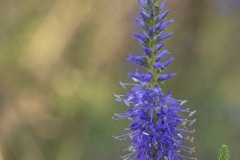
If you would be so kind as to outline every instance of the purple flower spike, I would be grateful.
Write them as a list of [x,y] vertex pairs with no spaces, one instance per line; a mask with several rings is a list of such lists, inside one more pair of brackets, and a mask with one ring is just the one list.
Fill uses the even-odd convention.
[[190,160],[194,159],[189,156],[195,149],[184,145],[186,141],[192,142],[193,138],[187,135],[195,131],[186,128],[192,126],[197,119],[189,119],[194,115],[196,111],[192,111],[184,108],[186,100],[177,100],[169,92],[165,94],[161,87],[163,81],[169,80],[177,74],[173,73],[166,73],[167,67],[174,62],[174,57],[166,58],[171,53],[167,50],[163,49],[165,45],[165,40],[173,35],[173,33],[164,33],[164,31],[169,25],[173,23],[173,20],[164,21],[164,19],[168,14],[170,10],[162,11],[168,0],[164,0],[160,5],[156,0],[138,0],[141,7],[140,16],[135,18],[136,22],[143,30],[142,34],[135,33],[134,35],[143,48],[143,54],[139,56],[134,56],[130,54],[126,59],[128,61],[137,64],[141,66],[141,71],[137,69],[136,73],[129,73],[128,76],[135,82],[126,83],[120,82],[120,84],[125,90],[132,86],[127,93],[123,95],[114,95],[117,102],[125,104],[127,107],[127,111],[119,114],[114,114],[113,120],[129,120],[130,124],[126,129],[128,133],[118,136],[113,137],[119,140],[124,140],[128,139],[131,141],[130,146],[124,150],[130,152],[120,157],[123,159],[130,160]]

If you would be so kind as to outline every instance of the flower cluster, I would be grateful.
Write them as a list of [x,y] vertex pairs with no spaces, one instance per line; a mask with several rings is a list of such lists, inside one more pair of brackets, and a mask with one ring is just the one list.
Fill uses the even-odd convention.
[[174,34],[172,33],[164,33],[164,31],[169,25],[173,23],[173,20],[163,21],[170,11],[168,10],[163,11],[166,1],[159,4],[154,0],[138,0],[141,7],[140,18],[135,18],[137,23],[143,30],[142,34],[134,34],[138,42],[142,45],[144,54],[141,56],[135,56],[130,53],[126,60],[137,64],[146,70],[144,72],[140,73],[139,69],[134,73],[129,73],[129,77],[135,82],[131,83],[126,83],[120,82],[120,85],[124,88],[130,85],[131,89],[130,92],[124,95],[115,95],[116,101],[124,103],[128,106],[128,111],[120,114],[115,114],[114,120],[127,119],[130,121],[130,126],[126,129],[129,133],[118,136],[113,136],[117,139],[122,140],[131,139],[131,144],[126,149],[129,153],[121,157],[125,160],[130,160],[134,159],[139,160],[187,160],[194,159],[187,155],[194,152],[194,148],[187,147],[183,143],[187,141],[193,142],[193,137],[189,137],[187,134],[195,131],[187,129],[187,126],[191,126],[195,121],[195,119],[189,120],[188,118],[192,116],[195,112],[183,107],[187,100],[178,100],[173,97],[170,92],[164,94],[161,88],[161,83],[175,76],[175,73],[164,73],[166,69],[174,60],[169,51],[163,49],[165,45],[164,40],[165,40]]

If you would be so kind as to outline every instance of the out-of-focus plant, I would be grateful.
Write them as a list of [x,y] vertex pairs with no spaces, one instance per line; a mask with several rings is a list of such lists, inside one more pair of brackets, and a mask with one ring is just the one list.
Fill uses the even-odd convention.
[[219,152],[219,160],[230,160],[230,155],[229,150],[227,145],[222,145]]

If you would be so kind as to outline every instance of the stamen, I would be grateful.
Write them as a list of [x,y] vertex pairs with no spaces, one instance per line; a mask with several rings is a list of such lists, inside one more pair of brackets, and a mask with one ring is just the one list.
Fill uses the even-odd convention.
[[184,100],[180,102],[180,106],[185,105],[183,104],[187,103],[187,100]]
[[187,115],[190,117],[196,113],[196,110],[195,110],[189,113],[191,114]]

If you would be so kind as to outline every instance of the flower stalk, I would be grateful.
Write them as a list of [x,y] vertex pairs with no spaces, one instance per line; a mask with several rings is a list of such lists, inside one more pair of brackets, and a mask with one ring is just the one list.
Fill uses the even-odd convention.
[[144,54],[140,56],[129,54],[126,60],[140,66],[144,71],[137,69],[135,73],[129,73],[128,75],[134,81],[131,83],[126,83],[120,82],[121,86],[126,89],[128,86],[130,89],[129,93],[122,95],[115,95],[116,101],[127,105],[129,109],[125,112],[120,114],[115,114],[113,118],[116,120],[126,119],[130,121],[130,126],[126,128],[127,134],[113,137],[120,140],[130,139],[131,141],[130,145],[125,149],[128,153],[120,158],[127,160],[193,160],[189,155],[194,152],[194,148],[186,146],[184,142],[188,141],[193,142],[194,139],[187,134],[192,133],[196,130],[187,129],[197,120],[191,118],[196,112],[184,107],[186,100],[178,100],[173,97],[170,92],[164,94],[161,88],[162,83],[169,79],[173,78],[176,74],[174,73],[166,73],[167,67],[173,63],[174,57],[170,56],[170,52],[164,48],[165,44],[165,40],[172,36],[174,33],[164,33],[165,29],[174,21],[171,19],[165,22],[165,19],[169,12],[169,10],[164,10],[167,1],[166,0],[159,4],[156,0],[138,0],[140,7],[141,7],[140,16],[135,18],[137,24],[143,29],[143,33],[135,33],[134,35],[139,43],[141,44]]

